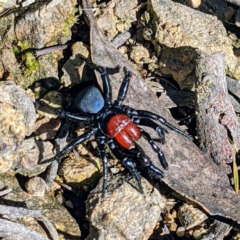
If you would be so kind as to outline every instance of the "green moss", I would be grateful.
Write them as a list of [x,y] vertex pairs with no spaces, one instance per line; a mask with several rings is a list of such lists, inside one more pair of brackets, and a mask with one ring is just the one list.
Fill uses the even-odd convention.
[[35,99],[40,99],[41,95],[42,96],[41,92],[35,92]]
[[39,71],[40,66],[38,61],[36,59],[33,53],[31,52],[26,52],[23,56],[24,66],[25,64],[24,75],[26,77],[30,77],[37,71]]
[[62,31],[63,35],[68,35],[69,31],[69,30],[78,20],[78,16],[76,15],[77,9],[75,9],[73,13],[69,14],[66,20],[65,21],[65,26],[63,30]]
[[[29,45],[28,41],[24,40],[25,41],[21,41],[18,45],[13,48],[13,51],[16,56],[23,64],[24,65],[23,72],[24,77],[29,78],[33,77],[36,72],[39,71],[40,66],[39,63],[33,53],[33,52],[27,50],[30,48],[30,43]],[[31,81],[30,79],[30,83],[31,85]]]
[[16,55],[20,55],[21,53],[21,48],[18,46],[14,46],[13,49],[14,54]]
[[22,41],[21,43],[20,41],[19,47],[20,47],[22,52],[30,48],[29,43],[26,41]]

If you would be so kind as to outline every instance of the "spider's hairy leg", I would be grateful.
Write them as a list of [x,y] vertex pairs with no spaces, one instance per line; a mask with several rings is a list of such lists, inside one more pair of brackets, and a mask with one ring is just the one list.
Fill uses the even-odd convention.
[[168,122],[167,121],[167,120],[160,116],[151,112],[143,110],[137,110],[127,107],[126,106],[125,110],[129,115],[129,116],[133,117],[148,118],[159,121],[159,122],[167,127],[172,130],[186,137],[191,140],[192,140],[192,137],[188,134],[182,131]]
[[99,72],[101,76],[103,84],[103,95],[105,100],[105,104],[108,106],[110,106],[112,101],[112,93],[111,89],[109,76],[107,72],[106,68],[99,66],[95,64],[89,59],[84,57],[85,56],[79,55],[78,55],[81,59],[87,63],[91,68]]
[[104,198],[106,189],[106,186],[108,178],[108,174],[107,163],[108,161],[107,156],[105,150],[106,138],[104,136],[98,135],[97,134],[96,138],[98,146],[99,153],[100,155],[100,159],[102,160],[103,168],[103,177],[102,194],[102,198]]
[[165,158],[164,154],[160,149],[155,143],[151,137],[146,131],[141,128],[139,128],[144,138],[148,141],[152,148],[158,155],[159,160],[164,169],[168,169],[168,164]]
[[116,105],[119,106],[121,106],[127,94],[130,80],[132,76],[132,73],[126,69],[126,67],[123,68],[125,75],[125,77],[120,87],[119,94],[118,92],[118,97],[116,101]]
[[160,142],[163,144],[165,143],[165,132],[167,132],[167,130],[163,128],[159,125],[157,124],[153,121],[147,118],[134,118],[133,121],[135,124],[144,126],[151,127],[153,129],[158,133]]
[[60,161],[61,159],[62,158],[70,152],[75,146],[80,144],[88,139],[94,134],[96,133],[98,129],[96,128],[90,128],[92,129],[88,129],[86,132],[79,136],[71,142],[65,147],[64,147],[62,151],[58,152],[53,158],[46,160],[40,162],[40,164],[42,164],[50,162],[56,160]]

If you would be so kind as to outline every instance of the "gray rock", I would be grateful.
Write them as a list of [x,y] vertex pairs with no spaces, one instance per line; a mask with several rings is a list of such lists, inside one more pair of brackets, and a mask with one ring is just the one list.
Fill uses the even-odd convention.
[[35,126],[36,114],[32,99],[28,95],[21,87],[17,86],[11,81],[1,82],[0,85],[0,163],[0,172],[5,172],[9,170],[12,166],[15,159],[14,153],[19,147],[22,143],[25,137],[30,135],[33,131]]
[[240,79],[240,69],[239,60],[234,56],[232,46],[231,40],[227,37],[227,33],[221,21],[220,21],[215,17],[195,10],[181,4],[179,4],[169,0],[148,0],[148,10],[153,16],[152,22],[156,31],[152,39],[156,49],[161,46],[161,50],[159,66],[161,70],[164,74],[171,74],[173,77],[179,84],[181,88],[190,89],[193,87],[195,79],[195,61],[198,56],[196,49],[208,54],[212,54],[221,51],[225,53],[226,70],[228,75],[232,76],[237,79]]
[[[1,196],[0,203],[2,205],[9,205],[10,202],[12,207],[23,207],[27,209],[38,210],[43,210],[43,216],[49,220],[54,226],[58,232],[59,239],[65,240],[70,239],[74,240],[79,239],[81,235],[79,227],[75,220],[66,209],[56,200],[52,192],[45,194],[44,198],[36,197],[23,191],[21,185],[20,187],[19,182],[15,177],[8,174],[0,174],[0,190],[6,186],[12,187],[13,191],[2,197]],[[31,217],[24,217],[17,222],[31,230],[39,233],[46,237],[47,237],[46,229]]]
[[101,195],[102,181],[100,181],[96,189],[89,196],[86,204],[87,206],[87,214],[90,224],[90,233],[86,240],[95,239],[101,240],[114,239],[123,240],[127,239],[129,240],[138,239],[147,240],[152,233],[159,219],[160,214],[166,203],[166,199],[161,196],[158,191],[143,178],[142,181],[143,193],[141,193],[134,179],[125,180],[121,174],[111,177],[107,185],[107,192],[102,200]]

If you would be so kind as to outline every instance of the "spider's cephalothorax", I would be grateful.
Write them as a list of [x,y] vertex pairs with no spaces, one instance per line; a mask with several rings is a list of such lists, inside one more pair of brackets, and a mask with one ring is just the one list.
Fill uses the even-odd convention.
[[169,168],[163,153],[150,136],[141,126],[147,126],[154,129],[158,133],[161,143],[164,143],[165,139],[165,130],[159,125],[151,120],[156,120],[170,129],[189,138],[191,137],[172,125],[160,116],[151,112],[142,110],[137,110],[121,104],[123,101],[127,93],[130,79],[132,74],[124,68],[125,76],[120,88],[117,99],[113,102],[112,102],[110,81],[105,68],[95,65],[89,60],[83,57],[80,57],[89,65],[100,73],[103,81],[103,93],[101,93],[99,89],[93,86],[87,87],[80,92],[74,102],[75,106],[81,111],[78,113],[70,113],[62,110],[58,110],[59,115],[70,120],[84,122],[89,125],[85,132],[85,133],[75,139],[54,157],[54,160],[59,160],[73,149],[77,145],[88,139],[94,134],[97,142],[100,155],[103,165],[103,187],[102,191],[103,195],[106,187],[107,175],[107,157],[105,151],[105,145],[107,144],[113,153],[133,175],[140,182],[140,175],[136,168],[137,164],[135,163],[140,163],[142,167],[146,168],[150,177],[153,178],[162,178],[164,175],[162,171],[153,165],[148,156],[145,155],[141,147],[137,144],[137,140],[142,136],[146,139],[152,148],[158,155],[159,160],[164,169]]

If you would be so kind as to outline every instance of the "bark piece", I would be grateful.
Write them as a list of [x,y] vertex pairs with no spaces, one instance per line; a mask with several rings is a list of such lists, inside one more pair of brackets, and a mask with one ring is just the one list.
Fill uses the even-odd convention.
[[236,97],[240,99],[240,82],[238,80],[231,78],[227,76],[226,78],[228,90]]
[[226,163],[231,163],[236,152],[240,147],[240,126],[229,96],[228,94],[225,73],[224,54],[220,52],[212,55],[201,56],[198,61],[197,71],[198,79],[196,83],[196,108],[197,114],[196,118],[197,122],[197,130],[200,143],[200,148],[210,156],[217,164]]

